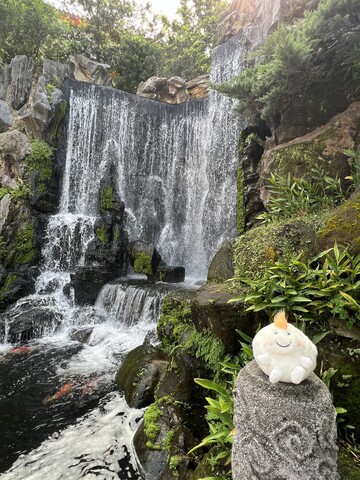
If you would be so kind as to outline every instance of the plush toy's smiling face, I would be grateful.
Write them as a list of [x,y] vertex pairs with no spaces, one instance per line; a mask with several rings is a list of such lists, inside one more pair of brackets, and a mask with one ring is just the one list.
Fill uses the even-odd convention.
[[279,353],[287,353],[293,350],[294,346],[294,339],[292,334],[287,329],[277,328],[272,325],[270,329],[267,345],[269,351]]

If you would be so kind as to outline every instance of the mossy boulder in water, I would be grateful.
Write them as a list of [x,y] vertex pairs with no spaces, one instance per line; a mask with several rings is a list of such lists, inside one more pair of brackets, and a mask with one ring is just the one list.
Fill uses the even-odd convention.
[[319,232],[316,243],[318,252],[332,247],[335,241],[345,246],[349,246],[350,252],[356,255],[360,253],[360,189],[359,187],[355,193],[334,212],[329,215]]
[[195,442],[194,438],[186,424],[187,420],[187,415],[180,405],[175,403],[173,397],[164,397],[151,405],[145,413],[144,418],[135,434],[134,441],[134,445],[143,475],[148,480],[185,480],[189,467],[190,459],[187,454],[190,449],[195,446]]
[[137,408],[142,408],[149,405],[154,401],[154,392],[157,385],[164,375],[165,371],[169,364],[169,358],[157,348],[150,345],[141,345],[128,353],[116,375],[116,383],[119,390],[124,393],[126,401],[130,407]]

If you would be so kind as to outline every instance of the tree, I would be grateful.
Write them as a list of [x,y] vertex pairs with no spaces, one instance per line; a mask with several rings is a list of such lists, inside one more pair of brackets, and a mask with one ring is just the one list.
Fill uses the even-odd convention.
[[60,27],[60,16],[56,9],[42,0],[3,0],[0,4],[0,56],[4,61],[8,61],[14,56],[18,54],[24,54],[32,57],[37,60],[42,54],[42,49],[47,43],[50,38],[56,37]]
[[162,41],[164,45],[165,54],[162,69],[162,75],[167,76],[177,75],[186,79],[190,79],[210,71],[210,54],[211,50],[216,44],[216,28],[219,21],[220,13],[226,8],[227,2],[224,0],[181,0],[177,14],[178,18],[172,21],[162,17],[163,28],[162,33]]

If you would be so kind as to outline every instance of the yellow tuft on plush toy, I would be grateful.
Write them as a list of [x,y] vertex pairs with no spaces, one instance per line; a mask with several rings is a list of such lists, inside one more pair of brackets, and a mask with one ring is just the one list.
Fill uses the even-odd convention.
[[316,366],[317,348],[305,334],[295,327],[287,322],[285,311],[281,310],[274,316],[274,322],[260,330],[254,338],[252,343],[254,356],[255,360],[263,372],[268,375],[271,383],[283,382],[290,383],[299,384],[312,373]]

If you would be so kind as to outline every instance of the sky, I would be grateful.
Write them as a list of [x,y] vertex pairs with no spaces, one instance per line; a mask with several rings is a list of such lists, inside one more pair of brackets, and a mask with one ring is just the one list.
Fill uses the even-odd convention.
[[153,12],[159,14],[163,14],[170,18],[174,18],[176,11],[178,8],[179,4],[179,0],[151,0],[152,8]]
[[[174,17],[179,5],[179,0],[149,0],[152,5],[152,9],[154,13],[161,14],[165,15],[171,19]],[[61,0],[46,0],[57,8],[61,8]],[[146,4],[148,0],[136,0],[136,2],[142,4]]]

